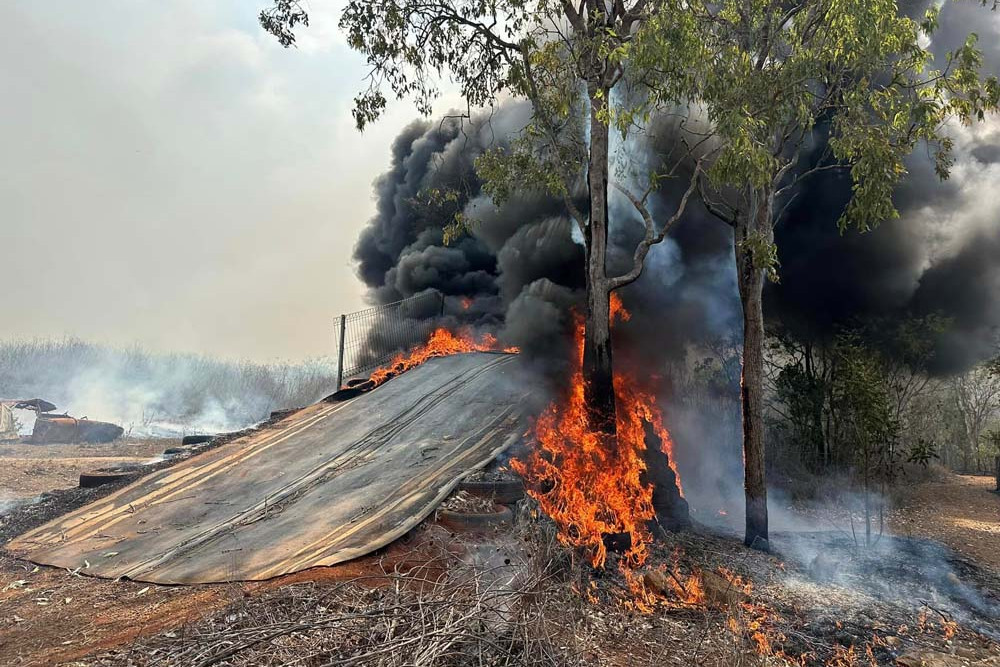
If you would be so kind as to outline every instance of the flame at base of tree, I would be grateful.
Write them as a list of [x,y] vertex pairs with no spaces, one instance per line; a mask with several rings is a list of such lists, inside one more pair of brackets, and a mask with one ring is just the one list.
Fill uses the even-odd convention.
[[[619,373],[614,378],[617,406],[617,436],[592,429],[586,402],[583,370],[584,322],[577,316],[575,335],[576,366],[565,397],[550,404],[534,423],[533,434],[538,446],[525,458],[512,460],[512,467],[528,482],[529,492],[539,503],[541,508],[558,526],[560,540],[568,545],[585,549],[593,567],[603,567],[607,557],[606,538],[619,540],[627,546],[618,564],[635,592],[641,589],[641,579],[634,571],[648,559],[651,536],[649,522],[655,518],[652,486],[644,481],[647,426],[655,431],[675,473],[678,488],[681,482],[674,463],[672,440],[663,423],[663,415],[651,392],[641,389],[635,378]],[[629,315],[616,296],[612,294],[612,320],[627,320]]]
[[514,347],[501,348],[495,336],[487,333],[477,337],[470,329],[461,329],[457,333],[440,326],[433,331],[427,342],[412,349],[408,352],[398,354],[390,363],[380,367],[371,374],[368,381],[375,387],[393,377],[425,362],[430,358],[477,351],[502,351],[508,353],[518,353],[520,348]]

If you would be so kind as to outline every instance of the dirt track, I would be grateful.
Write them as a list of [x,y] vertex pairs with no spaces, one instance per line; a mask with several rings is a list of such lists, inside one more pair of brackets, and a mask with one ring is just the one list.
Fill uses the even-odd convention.
[[932,481],[917,485],[897,494],[898,509],[891,514],[889,523],[892,530],[899,535],[924,537],[937,540],[983,565],[1000,572],[1000,495],[990,492],[995,486],[995,478],[982,476],[948,475],[944,481]]
[[179,442],[171,439],[153,439],[149,440],[127,440],[106,444],[68,445],[44,445],[10,444],[0,445],[0,501],[28,499],[47,491],[76,487],[81,472],[118,463],[130,463],[148,460],[162,453],[164,449]]
[[[0,664],[52,664],[57,661],[72,660],[97,648],[127,643],[137,636],[192,619],[225,600],[223,589],[212,591],[194,591],[165,587],[146,587],[125,582],[111,582],[78,576],[53,568],[39,568],[31,564],[0,555],[0,636]],[[0,501],[28,500],[44,492],[77,487],[80,473],[109,465],[150,460],[178,441],[167,439],[127,440],[107,444],[59,445],[4,444],[0,449]]]

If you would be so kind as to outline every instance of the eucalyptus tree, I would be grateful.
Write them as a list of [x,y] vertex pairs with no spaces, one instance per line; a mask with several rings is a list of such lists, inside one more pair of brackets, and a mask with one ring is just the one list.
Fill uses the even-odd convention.
[[[662,241],[696,192],[698,166],[677,152],[639,179],[611,179],[613,132],[625,134],[644,124],[657,109],[674,103],[693,49],[694,23],[674,0],[389,0],[378,2],[350,0],[339,22],[351,46],[365,56],[370,67],[366,87],[356,96],[353,112],[359,130],[380,118],[390,98],[412,99],[421,113],[429,115],[443,80],[456,86],[470,111],[490,107],[506,98],[527,99],[534,109],[531,121],[507,147],[490,150],[476,160],[486,193],[497,203],[526,190],[542,190],[560,199],[585,240],[587,308],[585,319],[584,379],[593,428],[612,433],[616,427],[610,323],[610,293],[638,279],[651,246]],[[613,276],[608,270],[609,188],[618,189],[633,207],[644,228],[629,270]],[[287,46],[294,45],[297,27],[308,25],[308,14],[296,0],[277,0],[259,16],[262,26]],[[686,189],[670,215],[656,221],[647,204],[650,195],[666,177],[684,179]],[[657,60],[630,57],[630,45],[639,42],[655,44]],[[643,56],[654,52],[647,46],[635,52]]]
[[992,363],[987,363],[955,376],[952,380],[954,394],[964,429],[965,440],[962,447],[963,465],[966,472],[972,470],[973,463],[979,463],[977,455],[984,432],[989,424],[1000,412],[1000,374],[991,367]]
[[[699,176],[699,195],[710,212],[733,228],[734,251],[744,330],[741,394],[745,467],[746,543],[765,545],[768,533],[764,458],[763,383],[764,327],[762,293],[766,279],[778,280],[778,255],[773,232],[803,180],[823,171],[842,170],[852,179],[851,197],[840,219],[839,227],[866,230],[898,215],[892,201],[893,189],[906,175],[904,160],[919,144],[928,146],[940,178],[947,178],[952,162],[948,123],[953,119],[969,123],[996,109],[1000,95],[996,78],[982,79],[975,35],[970,35],[963,46],[936,63],[928,47],[938,21],[935,7],[918,21],[905,16],[895,0],[719,0],[715,2],[686,2],[683,9],[696,26],[698,53],[688,53],[682,95],[703,112],[703,134],[711,136],[715,152]],[[665,62],[673,53],[656,54],[657,43],[649,41],[628,47],[647,52],[632,58]],[[659,14],[650,21],[650,31],[663,18],[672,26],[676,20]]]

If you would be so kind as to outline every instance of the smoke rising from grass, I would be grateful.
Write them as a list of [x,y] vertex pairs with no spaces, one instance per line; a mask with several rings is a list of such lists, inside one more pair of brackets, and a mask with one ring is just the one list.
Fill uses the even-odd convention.
[[[140,348],[119,349],[68,339],[55,341],[13,341],[0,344],[0,394],[4,398],[43,398],[57,404],[58,412],[121,424],[131,434],[147,436],[176,436],[192,433],[216,433],[240,429],[266,419],[272,411],[310,404],[333,390],[335,370],[320,361],[294,365],[220,361],[199,355],[150,353]],[[33,424],[31,412],[18,410],[23,432],[29,432]]]

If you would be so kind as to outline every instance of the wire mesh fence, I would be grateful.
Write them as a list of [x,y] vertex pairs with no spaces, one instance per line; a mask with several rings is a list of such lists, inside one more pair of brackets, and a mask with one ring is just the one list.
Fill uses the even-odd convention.
[[341,388],[345,379],[373,370],[388,361],[397,353],[426,339],[433,319],[443,314],[445,301],[442,293],[431,290],[406,299],[347,314],[342,314],[337,320],[335,330],[335,340],[338,352],[338,371],[337,386]]

